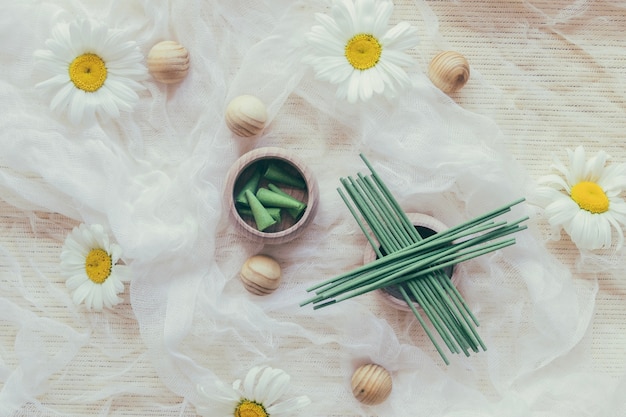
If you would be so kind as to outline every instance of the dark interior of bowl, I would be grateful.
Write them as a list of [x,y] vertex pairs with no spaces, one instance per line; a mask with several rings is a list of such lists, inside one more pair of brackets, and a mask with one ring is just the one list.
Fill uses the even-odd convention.
[[[280,188],[280,190],[303,203],[308,204],[308,192],[304,178],[301,172],[293,165],[290,162],[280,158],[263,158],[252,163],[244,169],[236,179],[233,190],[233,197],[238,214],[242,220],[252,228],[258,229],[253,215],[246,210],[248,207],[244,204],[237,202],[237,197],[241,191],[255,174],[262,173],[256,190],[263,188],[268,188],[270,184]],[[298,217],[294,217],[293,212],[284,208],[280,210],[280,220],[261,231],[264,233],[274,233],[284,231],[295,225],[303,216],[306,208],[302,211]],[[273,165],[293,180],[301,182],[305,187],[295,186],[272,179],[266,178],[263,174],[269,165]]]
[[[397,286],[391,286],[380,289],[384,292],[398,299],[404,301],[404,298],[401,293]],[[415,228],[423,239],[436,234],[436,232],[429,228],[421,226],[415,226]],[[452,264],[449,266],[442,269],[442,270],[450,280],[452,276],[454,268]],[[412,301],[416,302],[414,296],[407,290],[409,296]],[[382,248],[378,248],[384,256],[386,254]]]

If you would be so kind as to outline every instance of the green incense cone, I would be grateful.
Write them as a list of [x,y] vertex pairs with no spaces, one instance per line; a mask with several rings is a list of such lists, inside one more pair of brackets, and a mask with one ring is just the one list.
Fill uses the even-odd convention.
[[264,207],[280,207],[288,209],[296,209],[300,207],[300,205],[298,201],[292,198],[290,198],[270,190],[266,188],[260,188],[257,190],[256,197],[261,203]]
[[[267,211],[277,223],[280,223],[282,219],[282,210],[281,208],[271,207],[267,207],[266,209]],[[246,207],[242,207],[237,210],[240,215],[253,217],[253,214],[251,209]]]
[[255,196],[250,190],[246,190],[245,195],[253,215],[256,224],[259,231],[263,231],[269,227],[277,223],[275,219],[269,214],[267,210],[262,204]]
[[304,181],[299,175],[295,176],[288,173],[280,167],[275,163],[270,163],[267,168],[263,175],[267,180],[277,182],[288,185],[298,188],[303,189],[307,187]]
[[249,190],[253,193],[255,193],[258,187],[261,177],[261,171],[257,168],[252,175],[244,185],[240,191],[235,198],[236,203],[238,203],[247,206],[248,202],[245,195],[246,191]]
[[294,219],[298,220],[302,215],[307,207],[306,203],[303,202],[290,195],[275,185],[270,183],[267,187],[272,191],[292,199],[300,204],[300,208],[287,209],[287,211]]

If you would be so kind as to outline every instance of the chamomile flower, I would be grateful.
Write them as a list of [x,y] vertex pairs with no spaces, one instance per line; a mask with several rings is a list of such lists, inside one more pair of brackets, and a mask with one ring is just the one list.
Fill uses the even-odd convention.
[[289,386],[290,376],[282,370],[264,366],[262,367],[255,367],[250,370],[243,381],[239,380],[235,381],[231,387],[218,381],[215,389],[208,389],[201,385],[197,387],[199,393],[207,402],[207,406],[196,406],[197,413],[205,417],[280,417],[289,416],[310,404],[310,399],[306,396],[294,397],[283,401],[279,401]]
[[411,81],[403,68],[411,64],[413,60],[404,51],[418,44],[417,30],[406,22],[402,22],[388,29],[388,22],[393,10],[393,2],[386,0],[333,0],[330,15],[319,13],[315,14],[318,25],[314,25],[306,36],[312,51],[303,59],[313,67],[317,78],[338,85],[337,96],[353,103],[359,100],[367,101],[375,94],[384,94],[389,97],[395,96],[399,90],[410,85]]
[[612,246],[614,231],[617,238],[617,248],[623,245],[623,234],[622,225],[626,223],[626,204],[619,194],[626,188],[626,164],[617,164],[607,165],[608,156],[603,150],[587,160],[583,147],[578,146],[574,151],[568,150],[569,166],[557,160],[553,166],[561,175],[553,174],[539,178],[539,183],[546,186],[539,189],[538,193],[545,201],[545,214],[552,227],[562,227],[579,248],[592,250],[608,248]]
[[69,23],[60,23],[53,28],[52,37],[45,42],[46,48],[33,52],[41,69],[49,74],[50,78],[37,84],[36,87],[52,96],[50,106],[53,111],[67,112],[70,122],[77,124],[84,120],[91,121],[97,115],[107,115],[113,118],[119,117],[121,111],[132,111],[139,99],[137,92],[145,88],[138,82],[147,77],[147,69],[142,63],[143,57],[135,41],[125,39],[125,32],[112,30],[101,24],[90,20],[82,20]]
[[124,283],[130,280],[129,270],[127,266],[118,264],[121,254],[121,249],[119,245],[110,242],[108,236],[101,225],[89,225],[81,224],[73,229],[64,242],[61,254],[61,274],[67,278],[66,283],[67,288],[73,292],[73,300],[77,305],[84,302],[88,310],[100,311],[105,307],[110,308],[123,301],[117,294],[124,292]]

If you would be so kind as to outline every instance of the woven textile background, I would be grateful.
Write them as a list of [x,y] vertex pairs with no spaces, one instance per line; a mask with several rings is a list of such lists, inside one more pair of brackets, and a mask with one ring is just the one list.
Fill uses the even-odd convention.
[[[367,242],[336,193],[340,177],[363,171],[361,151],[373,162],[406,211],[428,213],[450,226],[522,196],[531,196],[538,178],[551,172],[553,158],[567,159],[566,151],[582,144],[590,154],[604,149],[614,162],[626,163],[626,2],[610,1],[396,0],[391,23],[407,21],[419,29],[420,44],[410,52],[416,64],[408,70],[414,85],[394,101],[352,105],[335,98],[333,88],[318,80],[301,61],[298,39],[314,22],[314,13],[327,10],[327,1],[112,0],[107,2],[0,0],[0,416],[195,416],[196,384],[241,379],[252,366],[265,364],[283,368],[293,377],[288,395],[308,395],[313,402],[301,416],[499,416],[626,416],[626,263],[624,249],[581,253],[566,235],[551,230],[540,208],[529,202],[518,210],[532,219],[514,247],[459,265],[460,288],[481,322],[479,329],[488,351],[454,358],[445,366],[411,314],[393,309],[373,293],[317,311],[299,307],[308,286],[360,265]],[[32,88],[40,80],[31,53],[42,47],[56,21],[91,16],[130,33],[145,56],[156,42],[171,38],[186,46],[191,56],[191,72],[180,85],[166,86],[147,79],[136,110],[113,123],[80,130],[48,111],[49,103]],[[247,241],[230,226],[221,200],[226,172],[241,154],[260,146],[280,146],[297,153],[313,171],[320,185],[320,210],[306,233],[288,245],[265,246]],[[94,314],[74,305],[59,272],[59,254],[66,235],[81,222],[103,224],[121,246],[134,275],[116,309]],[[268,106],[269,126],[261,137],[246,140],[232,135],[223,121],[227,101],[243,93],[257,94]],[[350,377],[356,366],[372,360],[391,371],[395,383],[389,400],[371,408],[356,402],[350,390]],[[280,260],[284,277],[278,290],[264,298],[246,293],[238,278],[239,268],[248,256],[262,252]],[[429,60],[442,49],[461,52],[471,64],[471,79],[463,89],[447,97],[426,78]]]

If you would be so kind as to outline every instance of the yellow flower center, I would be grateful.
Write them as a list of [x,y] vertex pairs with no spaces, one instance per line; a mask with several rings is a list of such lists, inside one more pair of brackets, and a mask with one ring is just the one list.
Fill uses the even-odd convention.
[[243,399],[236,408],[234,414],[235,417],[269,417],[269,415],[261,404],[245,399]]
[[103,60],[98,56],[92,53],[86,53],[75,58],[71,63],[69,67],[69,76],[71,80],[77,88],[87,92],[94,92],[104,85],[107,75],[107,69]]
[[382,46],[374,36],[369,34],[357,34],[348,41],[345,47],[345,56],[348,61],[355,69],[362,70],[366,70],[375,66],[379,61],[382,51]]
[[98,249],[92,249],[88,254],[86,258],[85,265],[86,274],[91,281],[97,284],[103,284],[110,275],[112,266],[112,260],[109,254],[105,250],[97,248]]
[[573,200],[578,204],[581,209],[597,214],[606,212],[609,208],[609,200],[603,189],[596,183],[588,181],[582,181],[572,187],[570,195]]

